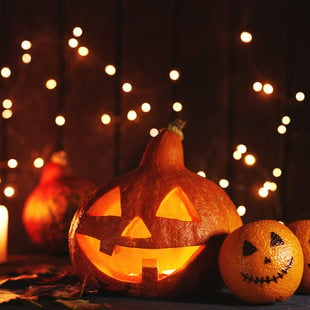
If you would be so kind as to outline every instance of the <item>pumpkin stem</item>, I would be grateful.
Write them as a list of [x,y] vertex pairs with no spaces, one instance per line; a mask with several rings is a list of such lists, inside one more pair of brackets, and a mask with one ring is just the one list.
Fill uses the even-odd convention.
[[166,129],[171,131],[179,135],[182,141],[184,138],[184,136],[182,130],[185,127],[186,123],[187,122],[179,119],[175,119],[175,120],[168,124],[167,128]]

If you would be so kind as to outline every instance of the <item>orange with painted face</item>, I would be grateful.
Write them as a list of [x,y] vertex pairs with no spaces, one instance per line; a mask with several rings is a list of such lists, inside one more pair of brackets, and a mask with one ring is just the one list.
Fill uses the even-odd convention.
[[217,264],[218,251],[224,235],[239,227],[242,223],[234,205],[224,191],[213,182],[190,171],[184,166],[181,128],[182,122],[177,121],[171,124],[148,144],[138,168],[128,173],[115,178],[100,188],[76,214],[72,221],[69,237],[71,258],[77,272],[81,278],[87,277],[89,281],[98,281],[104,290],[124,295],[135,295],[147,297],[168,297],[205,294],[217,290],[223,286]]
[[219,254],[219,265],[221,274],[226,285],[237,297],[244,301],[257,304],[268,303],[285,300],[295,293],[298,287],[302,277],[303,269],[303,254],[301,246],[297,238],[289,228],[283,224],[273,220],[261,220],[246,224],[233,232],[226,237],[221,247]]
[[288,227],[292,230],[299,240],[302,248],[303,249],[304,259],[304,270],[303,277],[298,290],[299,293],[308,294],[310,294],[310,220],[298,220],[294,222],[289,224]]

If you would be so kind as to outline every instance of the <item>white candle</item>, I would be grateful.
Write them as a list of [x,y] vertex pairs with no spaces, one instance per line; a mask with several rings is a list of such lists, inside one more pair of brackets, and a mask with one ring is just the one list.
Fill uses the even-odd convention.
[[7,252],[8,234],[8,212],[7,208],[3,205],[0,205],[0,263],[6,262],[7,260]]

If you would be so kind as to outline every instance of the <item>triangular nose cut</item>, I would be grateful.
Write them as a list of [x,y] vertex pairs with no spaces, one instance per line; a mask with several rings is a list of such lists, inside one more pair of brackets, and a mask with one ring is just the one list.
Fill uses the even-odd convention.
[[264,260],[264,264],[270,263],[271,261],[269,258],[265,257]]
[[151,236],[151,234],[141,217],[137,216],[126,226],[121,235],[122,237],[133,238],[150,238]]

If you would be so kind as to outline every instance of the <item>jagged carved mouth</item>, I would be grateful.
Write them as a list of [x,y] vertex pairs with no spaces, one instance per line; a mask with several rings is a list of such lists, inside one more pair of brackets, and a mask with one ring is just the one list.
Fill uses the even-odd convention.
[[243,277],[243,281],[245,281],[249,283],[259,284],[263,284],[265,283],[269,284],[269,283],[273,282],[277,283],[279,279],[281,279],[287,274],[293,263],[293,257],[291,257],[286,266],[280,270],[277,274],[272,276],[260,277],[241,272],[241,274]]

